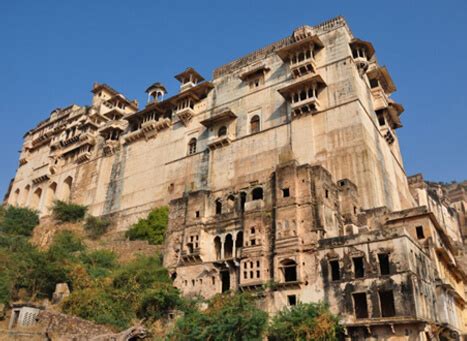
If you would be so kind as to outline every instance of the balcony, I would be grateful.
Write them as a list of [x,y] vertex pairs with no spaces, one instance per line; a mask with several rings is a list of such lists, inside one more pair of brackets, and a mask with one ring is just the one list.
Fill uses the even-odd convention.
[[177,110],[175,113],[176,115],[184,125],[188,125],[187,124],[195,114],[194,109],[188,106]]
[[388,107],[389,99],[385,91],[382,86],[378,86],[371,89],[372,96],[373,100],[374,109],[375,111],[383,109]]
[[233,138],[228,134],[226,135],[224,135],[212,138],[208,141],[208,144],[207,144],[210,150],[213,150],[227,146],[232,142]]
[[60,141],[60,144],[62,147],[66,147],[76,143],[80,140],[80,134],[75,135],[67,139]]
[[92,154],[90,154],[92,153],[88,151],[80,154],[79,154],[76,160],[77,163],[81,163],[90,160]]
[[125,135],[124,138],[126,144],[129,144],[134,142],[144,137],[145,136],[144,132],[140,129],[139,129]]
[[292,61],[291,59],[290,65],[290,69],[292,74],[294,78],[296,78],[307,75],[308,74],[314,73],[316,69],[316,64],[314,58],[310,57],[311,58],[307,58],[300,61],[293,62],[295,59]]
[[316,96],[315,96],[296,102],[292,102],[291,105],[292,116],[297,117],[302,115],[319,111],[320,105],[319,101]]

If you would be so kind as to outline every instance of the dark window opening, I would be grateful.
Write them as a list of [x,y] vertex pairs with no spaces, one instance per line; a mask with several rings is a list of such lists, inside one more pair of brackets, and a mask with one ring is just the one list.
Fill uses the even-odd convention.
[[379,291],[379,295],[381,310],[381,316],[384,317],[391,317],[396,315],[395,308],[393,290],[388,290],[390,291]]
[[188,243],[187,245],[188,253],[191,254],[192,254],[194,250],[193,245],[192,243]]
[[290,196],[290,192],[289,188],[284,188],[283,190],[282,188],[283,196],[284,197],[288,197]]
[[177,273],[175,272],[173,274],[172,272],[171,278],[173,282],[176,278],[177,276]]
[[386,125],[385,124],[385,120],[383,111],[379,110],[377,111],[376,112],[376,113],[379,125],[382,126]]
[[295,306],[296,304],[296,295],[288,295],[287,297],[288,301],[288,305],[291,306]]
[[331,267],[331,277],[332,281],[337,281],[341,279],[339,261],[337,260],[331,260],[329,263]]
[[216,215],[218,215],[222,213],[222,204],[219,198],[217,201],[216,199]]
[[368,308],[366,296],[366,293],[355,293],[354,295],[353,293],[354,309],[355,315],[357,319],[362,318],[368,318]]
[[223,127],[219,128],[218,133],[218,137],[224,136],[227,135],[227,130],[226,126],[221,126]]
[[256,244],[256,239],[252,239],[250,242],[251,246],[257,245]]
[[263,199],[263,189],[260,187],[256,187],[258,188],[253,189],[252,194],[252,200],[259,200]]
[[329,196],[329,191],[327,190],[325,190],[325,198],[328,198]]
[[355,278],[359,278],[364,277],[364,266],[363,257],[354,257],[353,260],[354,268]]
[[260,278],[260,271],[256,271],[256,277],[259,278]]
[[241,212],[244,212],[245,208],[245,206],[247,195],[245,192],[241,192],[240,195]]
[[251,118],[250,123],[250,133],[255,133],[260,131],[260,119],[258,115],[255,115]]
[[371,88],[375,88],[379,86],[379,83],[377,79],[370,79],[370,86]]
[[243,232],[239,232],[237,235],[235,242],[236,252],[235,250],[236,254],[235,257],[239,258],[241,253],[241,250],[243,246]]
[[225,271],[221,271],[222,292],[222,293],[227,291],[230,290],[230,275],[228,270],[223,270]]
[[189,143],[188,150],[188,154],[191,155],[196,153],[197,146],[197,142],[196,138],[192,138]]
[[228,234],[225,239],[224,248],[224,258],[227,259],[232,258],[233,254],[233,242],[232,235]]
[[296,282],[297,280],[297,269],[295,261],[291,260],[288,260],[282,263],[285,283],[286,282]]
[[417,226],[416,229],[416,234],[418,239],[423,239],[425,238],[424,233],[423,226]]
[[389,255],[390,254],[378,254],[379,265],[380,269],[380,274],[382,275],[386,275],[390,274]]

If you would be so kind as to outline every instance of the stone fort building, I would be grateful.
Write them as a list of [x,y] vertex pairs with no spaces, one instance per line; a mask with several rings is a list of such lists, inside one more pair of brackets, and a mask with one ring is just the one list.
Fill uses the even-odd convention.
[[210,296],[230,289],[257,292],[261,306],[272,313],[298,302],[327,301],[334,313],[339,313],[348,339],[425,340],[454,340],[466,333],[465,292],[466,270],[459,261],[463,248],[463,224],[455,208],[466,208],[465,192],[455,196],[457,206],[424,182],[422,176],[406,177],[396,130],[402,127],[401,116],[404,107],[389,97],[396,89],[387,68],[378,62],[373,45],[354,36],[343,18],[339,17],[315,26],[302,26],[283,39],[216,69],[210,81],[191,67],[175,76],[180,82],[180,92],[168,98],[161,82],[147,87],[148,103],[142,107],[106,84],[94,84],[90,106],[73,105],[53,111],[47,119],[25,134],[17,172],[7,196],[8,204],[33,207],[48,216],[51,203],[57,198],[87,205],[92,215],[113,217],[120,232],[157,205],[170,205],[170,217],[164,261],[177,287],[186,295]]

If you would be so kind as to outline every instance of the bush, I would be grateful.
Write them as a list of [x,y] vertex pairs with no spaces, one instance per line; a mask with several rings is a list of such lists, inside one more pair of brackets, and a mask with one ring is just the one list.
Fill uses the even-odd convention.
[[159,245],[163,243],[164,239],[165,232],[167,228],[168,222],[168,207],[164,206],[155,209],[151,211],[146,219],[141,219],[129,229],[126,233],[126,237],[132,240],[147,240],[150,244]]
[[58,261],[60,262],[73,261],[76,259],[77,253],[85,251],[85,246],[82,241],[77,235],[70,231],[61,231],[55,235],[52,243],[48,251],[48,256],[51,261]]
[[137,314],[139,318],[149,318],[155,320],[163,318],[166,318],[171,311],[182,306],[182,299],[180,295],[179,291],[170,284],[166,285],[163,285],[156,289],[152,289],[148,290],[146,294],[142,298]]
[[91,216],[87,216],[84,226],[85,230],[89,236],[93,239],[96,239],[106,233],[111,223],[108,219]]
[[112,251],[108,250],[97,250],[92,252],[82,254],[80,258],[85,267],[86,267],[87,271],[92,278],[99,278],[104,277],[110,275],[111,271],[117,267],[116,256]]
[[231,294],[217,295],[208,302],[208,308],[202,312],[197,309],[193,309],[185,313],[183,317],[178,320],[170,338],[172,340],[262,340],[267,323],[267,313],[256,307],[253,296],[243,293]]
[[61,223],[68,222],[76,222],[82,220],[86,213],[88,207],[71,203],[67,203],[63,201],[58,200],[54,202],[52,208],[52,212],[54,219]]
[[12,234],[27,236],[30,236],[35,226],[39,225],[39,218],[36,211],[26,208],[11,206],[6,207],[8,208],[1,210],[3,211],[0,217],[0,226],[5,233]]
[[338,318],[331,314],[327,306],[322,303],[310,303],[306,304],[299,304],[289,309],[285,309],[275,316],[272,320],[269,329],[269,339],[273,341],[302,340],[308,340],[325,341],[338,340],[339,329]]

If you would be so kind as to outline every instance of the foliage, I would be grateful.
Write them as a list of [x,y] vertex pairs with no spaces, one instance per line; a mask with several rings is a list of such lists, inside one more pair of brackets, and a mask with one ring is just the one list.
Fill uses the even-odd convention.
[[156,320],[166,317],[174,309],[182,307],[183,301],[178,290],[170,284],[162,285],[158,288],[148,290],[142,298],[137,313],[138,317],[143,318],[149,318]]
[[170,340],[262,340],[267,323],[267,314],[263,311],[256,307],[253,297],[244,293],[229,294],[217,295],[208,302],[208,307],[204,312],[197,309],[191,309],[186,311],[184,316],[178,320],[170,337]]
[[112,251],[108,250],[96,250],[96,251],[85,253],[81,256],[81,261],[86,269],[89,275],[93,278],[97,278],[104,277],[109,275],[113,269],[117,268],[116,255]]
[[132,240],[147,240],[150,244],[159,245],[163,243],[164,239],[165,232],[167,228],[168,222],[168,207],[164,206],[155,209],[150,212],[147,218],[141,219],[129,229],[126,233],[126,237]]
[[331,314],[327,306],[322,303],[313,303],[301,304],[294,306],[289,309],[285,309],[278,313],[272,320],[269,329],[269,339],[274,341],[301,340],[330,341],[338,339],[339,326],[337,317]]
[[48,251],[49,258],[54,261],[65,262],[74,260],[78,253],[85,250],[85,246],[82,241],[77,235],[70,231],[63,231],[56,234],[52,243]]
[[93,216],[88,216],[86,219],[84,226],[85,231],[86,231],[90,238],[95,239],[99,238],[101,236],[106,233],[111,224],[109,220],[105,218],[101,218]]
[[31,236],[33,228],[39,224],[39,218],[36,211],[26,208],[11,206],[2,209],[0,213],[0,227],[5,233],[26,236]]
[[81,205],[69,203],[63,201],[57,200],[53,202],[52,210],[52,214],[55,220],[61,223],[68,222],[77,222],[83,219],[87,211],[87,207]]

